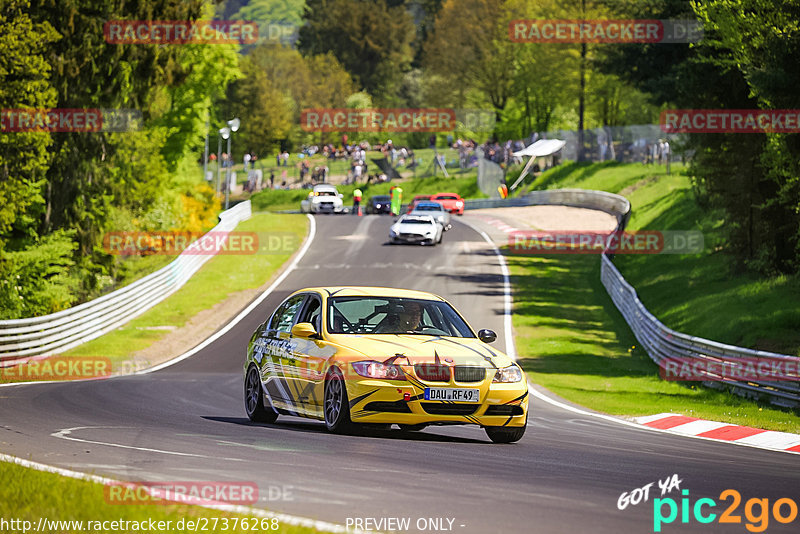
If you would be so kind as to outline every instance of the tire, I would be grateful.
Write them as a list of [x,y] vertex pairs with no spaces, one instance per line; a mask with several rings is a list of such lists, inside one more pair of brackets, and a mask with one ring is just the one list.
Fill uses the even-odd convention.
[[326,378],[324,392],[324,401],[323,408],[326,428],[332,433],[341,434],[345,434],[353,431],[353,425],[350,418],[350,411],[345,382],[341,373],[337,368],[333,368]]
[[251,365],[248,370],[244,383],[244,393],[245,409],[249,419],[254,422],[272,423],[276,421],[278,414],[273,410],[271,406],[268,408],[264,406],[264,396],[258,369],[255,365]]
[[485,427],[485,430],[490,440],[494,443],[513,443],[519,441],[524,435],[527,425],[527,424],[520,427]]
[[415,432],[420,431],[427,427],[428,425],[424,423],[418,424],[398,424],[399,430],[402,432]]

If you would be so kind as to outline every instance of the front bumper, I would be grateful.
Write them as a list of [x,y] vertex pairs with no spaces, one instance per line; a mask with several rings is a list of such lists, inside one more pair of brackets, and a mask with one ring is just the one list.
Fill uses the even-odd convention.
[[394,236],[390,236],[390,238],[393,243],[403,243],[412,244],[429,243],[433,243],[436,237],[426,236],[418,234],[398,234]]
[[326,204],[313,204],[311,207],[311,211],[314,213],[341,213],[345,210],[343,206],[339,206],[332,204],[324,203]]
[[[526,425],[528,405],[528,394],[527,383],[523,375],[523,380],[516,383],[492,383],[491,377],[479,383],[457,383],[452,380],[448,383],[427,383],[414,378],[407,381],[372,379],[352,379],[346,381],[352,421],[360,423],[431,424],[476,424],[482,426],[502,426],[517,427]],[[480,403],[467,403],[424,400],[424,387],[475,388],[480,389]],[[406,393],[411,400],[403,400]]]

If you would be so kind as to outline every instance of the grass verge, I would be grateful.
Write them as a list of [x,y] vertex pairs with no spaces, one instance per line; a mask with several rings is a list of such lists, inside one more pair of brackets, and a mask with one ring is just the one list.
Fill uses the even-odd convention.
[[[514,286],[514,322],[521,361],[533,381],[567,399],[596,410],[617,415],[634,416],[668,412],[786,432],[800,433],[800,412],[781,409],[689,383],[668,382],[659,379],[657,367],[641,348],[600,282],[599,257],[578,255],[509,256],[508,260]],[[629,229],[670,230],[701,230],[705,236],[705,252],[695,255],[617,255],[614,262],[639,293],[643,302],[659,319],[673,329],[727,343],[799,353],[798,310],[785,307],[788,298],[798,301],[800,284],[797,278],[784,277],[768,280],[730,274],[725,256],[715,251],[721,223],[694,203],[688,178],[673,165],[673,175],[666,175],[664,167],[610,164],[581,165],[569,164],[546,173],[536,184],[537,188],[577,187],[623,193],[631,201],[633,213]]]
[[[260,287],[272,277],[300,246],[308,231],[308,219],[303,215],[294,215],[263,213],[254,213],[250,219],[239,224],[235,231],[265,233],[278,236],[287,236],[287,247],[281,246],[275,253],[246,255],[218,255],[212,258],[179,290],[140,316],[113,331],[64,353],[68,357],[77,356],[108,357],[114,365],[129,358],[132,353],[146,348],[158,341],[172,330],[183,326],[198,313],[226,300],[229,296],[237,292]],[[0,375],[0,382],[14,381],[14,369]]]
[[[4,521],[29,521],[28,530],[36,530],[40,520],[49,520],[51,524],[43,526],[43,532],[59,532],[66,533],[109,530],[119,532],[150,532],[150,520],[156,523],[163,521],[162,525],[169,528],[157,530],[161,532],[182,532],[195,530],[184,525],[191,520],[202,529],[204,523],[211,532],[215,519],[220,528],[215,531],[223,532],[221,526],[226,518],[229,528],[224,532],[253,532],[252,526],[257,524],[259,531],[279,532],[285,534],[304,534],[318,531],[311,528],[271,523],[271,519],[263,519],[264,526],[277,525],[278,529],[262,528],[261,519],[183,504],[167,505],[117,505],[108,503],[105,499],[104,486],[100,483],[69,478],[54,474],[31,469],[7,462],[0,462],[0,480],[15,482],[0,485],[0,517]],[[111,523],[106,523],[106,527],[95,528],[87,521],[96,522],[126,521],[140,523],[142,528],[135,528],[129,523],[124,527],[118,523],[118,528],[111,528]],[[4,532],[22,531],[25,523],[15,523],[19,528],[11,524],[3,528]],[[184,529],[177,529],[179,521],[183,521]],[[246,528],[241,528],[242,520],[246,518]],[[68,523],[54,524],[58,522],[74,522]],[[233,528],[235,520],[237,528]]]

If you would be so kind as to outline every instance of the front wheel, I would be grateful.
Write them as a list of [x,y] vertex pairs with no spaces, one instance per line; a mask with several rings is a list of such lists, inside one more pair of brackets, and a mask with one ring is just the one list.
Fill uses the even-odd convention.
[[324,395],[324,415],[326,428],[333,433],[342,434],[349,432],[352,428],[352,423],[350,417],[349,403],[344,379],[339,369],[333,368],[326,379]]
[[520,427],[485,427],[485,430],[490,440],[494,443],[513,443],[519,441],[524,435],[527,425],[524,425]]
[[268,408],[264,406],[264,396],[259,373],[256,365],[251,365],[245,378],[244,395],[246,413],[251,421],[257,422],[272,423],[276,421],[278,415],[270,405]]

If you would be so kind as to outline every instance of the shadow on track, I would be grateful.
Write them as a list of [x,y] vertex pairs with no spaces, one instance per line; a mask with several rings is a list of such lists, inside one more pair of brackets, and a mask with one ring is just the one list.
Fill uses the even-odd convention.
[[322,422],[290,421],[286,420],[273,424],[255,423],[246,418],[237,417],[201,416],[205,420],[251,427],[261,427],[267,429],[328,435],[332,438],[337,437],[359,437],[410,441],[435,442],[462,443],[487,444],[489,440],[482,440],[442,435],[430,433],[430,426],[427,431],[409,432],[404,432],[397,430],[387,430],[368,427],[360,428],[357,433],[342,436],[329,433]]

